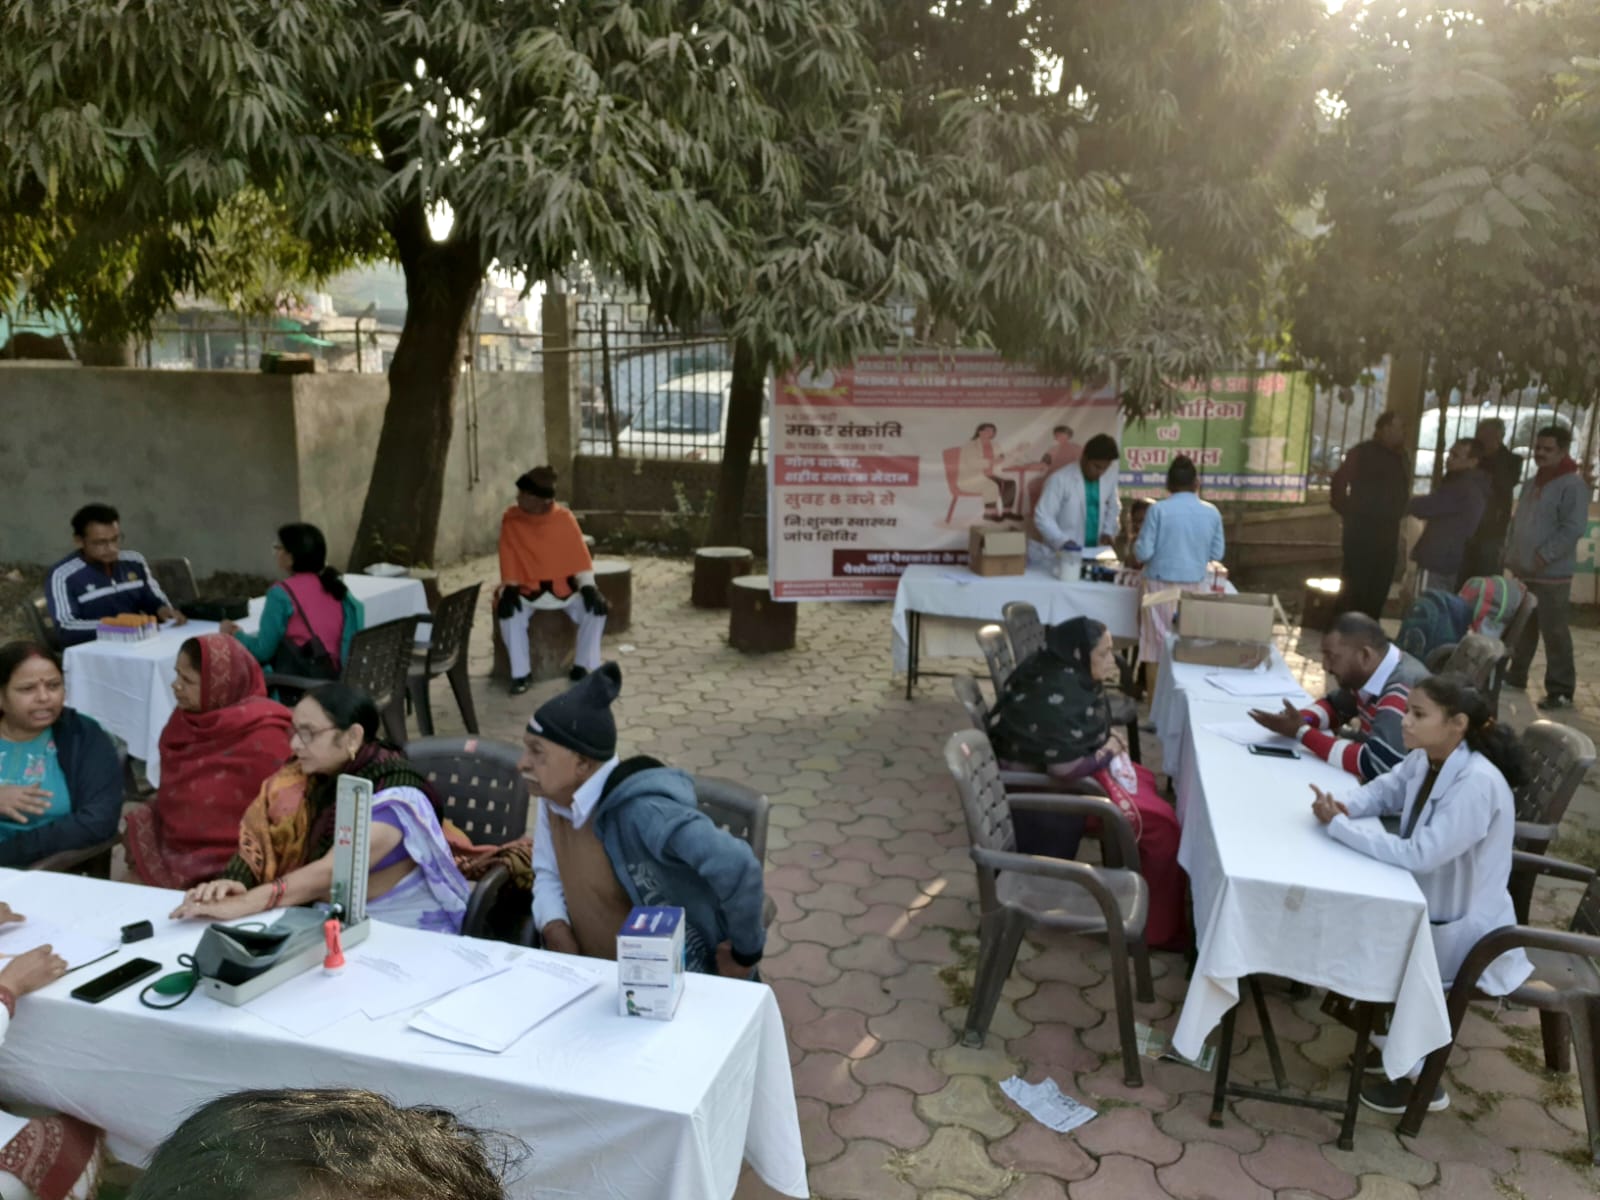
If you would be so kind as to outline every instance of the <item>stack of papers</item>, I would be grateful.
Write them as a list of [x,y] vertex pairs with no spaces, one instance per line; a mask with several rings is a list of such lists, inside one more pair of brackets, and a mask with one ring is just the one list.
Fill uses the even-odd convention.
[[1237,697],[1285,697],[1299,694],[1302,690],[1295,680],[1275,672],[1267,673],[1256,671],[1213,671],[1206,676],[1207,682],[1214,687]]
[[599,986],[605,974],[615,978],[615,966],[585,963],[581,960],[568,961],[545,955],[531,955],[519,961],[513,968],[458,991],[432,1004],[411,1019],[410,1027],[440,1039],[496,1053],[504,1052],[535,1026]]
[[81,967],[111,954],[120,948],[120,941],[94,937],[39,919],[27,919],[0,926],[0,967],[13,958],[41,946],[50,945],[54,954],[65,960],[69,969]]
[[331,974],[316,966],[245,1004],[245,1011],[301,1037],[309,1037],[359,1012],[374,1020],[426,1004],[453,991],[504,971],[512,959],[485,952],[474,942],[442,937],[407,942],[403,959],[375,952],[365,942],[347,952],[345,968]]

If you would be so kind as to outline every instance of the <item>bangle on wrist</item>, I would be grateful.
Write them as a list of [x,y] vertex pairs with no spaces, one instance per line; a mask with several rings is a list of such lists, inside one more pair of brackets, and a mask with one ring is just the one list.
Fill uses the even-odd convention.
[[0,1004],[3,1004],[9,1016],[15,1016],[17,998],[15,993],[9,988],[0,986]]

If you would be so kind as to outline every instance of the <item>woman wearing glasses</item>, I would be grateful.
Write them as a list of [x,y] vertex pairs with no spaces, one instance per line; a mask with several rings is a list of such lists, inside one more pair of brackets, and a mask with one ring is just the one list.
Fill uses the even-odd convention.
[[431,931],[459,933],[470,886],[453,861],[436,813],[436,802],[424,778],[400,752],[378,740],[380,717],[371,697],[334,682],[306,695],[293,710],[290,763],[266,781],[241,822],[238,851],[219,879],[190,889],[173,916],[232,920],[278,908],[327,900],[332,886],[337,777],[345,773],[372,781],[374,792],[370,838],[371,867],[368,879],[368,914],[378,920]]

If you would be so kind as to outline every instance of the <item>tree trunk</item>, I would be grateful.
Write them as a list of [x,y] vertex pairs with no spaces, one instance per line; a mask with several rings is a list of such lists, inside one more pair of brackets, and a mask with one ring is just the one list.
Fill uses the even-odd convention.
[[407,284],[407,313],[389,372],[389,396],[371,477],[349,566],[354,570],[378,561],[397,561],[407,566],[433,563],[447,460],[453,429],[453,398],[460,375],[462,344],[484,271],[478,244],[470,238],[433,242],[419,202],[397,217],[392,231]]
[[752,455],[765,405],[767,373],[771,357],[743,340],[735,342],[727,426],[717,492],[708,534],[708,543],[714,545],[743,545],[744,501]]

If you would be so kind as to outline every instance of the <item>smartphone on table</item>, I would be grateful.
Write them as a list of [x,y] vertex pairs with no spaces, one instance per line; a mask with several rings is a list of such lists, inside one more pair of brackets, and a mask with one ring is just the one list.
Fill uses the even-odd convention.
[[143,958],[134,958],[93,979],[86,982],[70,992],[72,998],[96,1004],[159,971],[162,967],[159,962]]
[[1253,744],[1247,747],[1250,754],[1260,756],[1284,759],[1299,759],[1299,752],[1295,749],[1270,745]]

